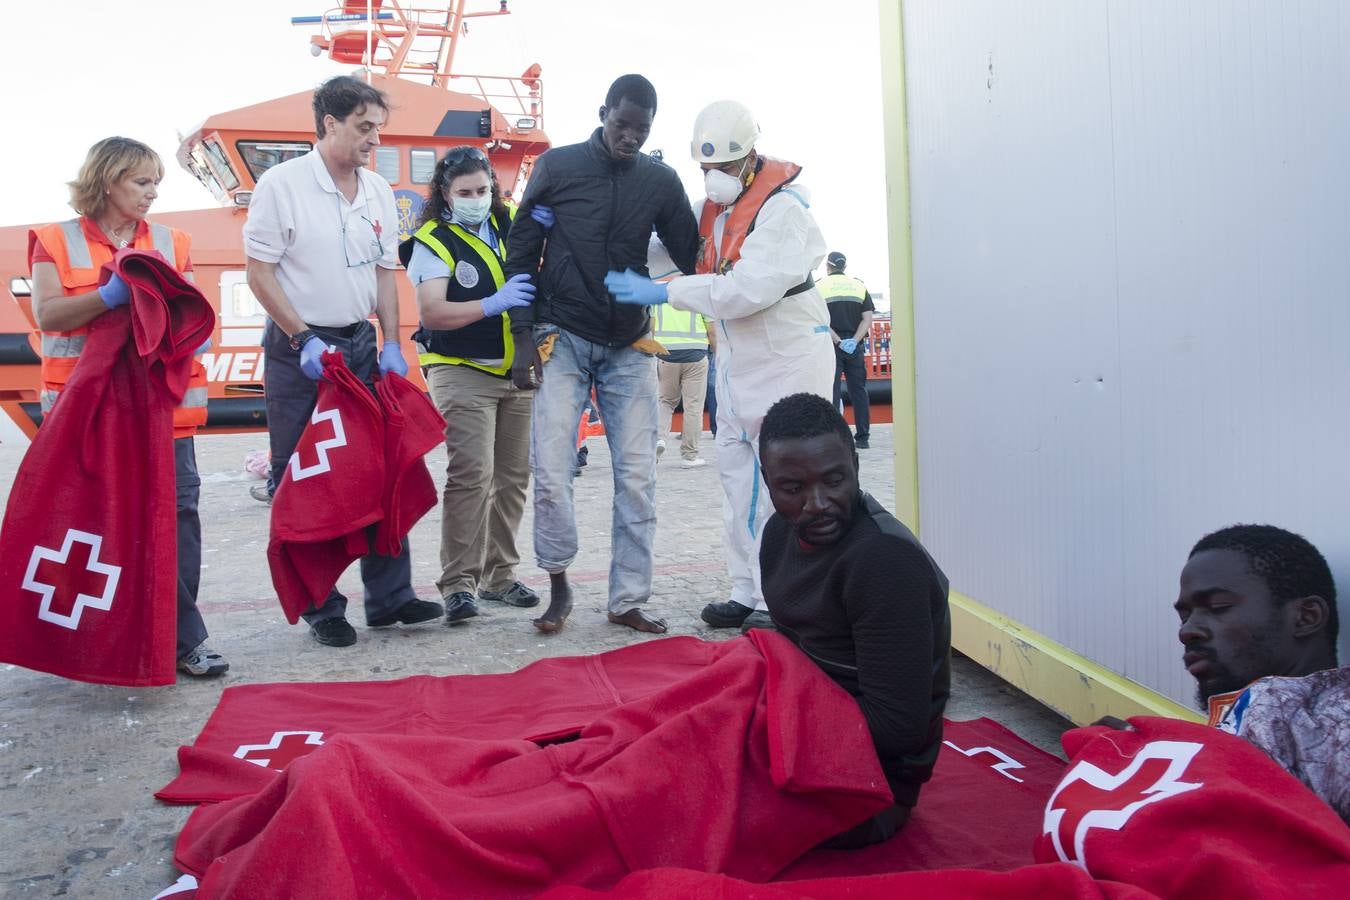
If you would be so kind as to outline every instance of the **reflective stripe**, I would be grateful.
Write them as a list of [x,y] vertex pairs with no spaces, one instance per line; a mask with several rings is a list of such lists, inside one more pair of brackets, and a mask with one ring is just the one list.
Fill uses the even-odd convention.
[[78,357],[84,348],[87,338],[87,334],[71,335],[42,333],[42,356],[49,358],[71,358]]
[[205,387],[194,387],[188,389],[185,393],[182,401],[180,407],[188,408],[205,407],[208,401],[208,389]]
[[672,308],[663,304],[655,307],[656,325],[653,337],[668,348],[691,347],[706,348],[708,344],[706,329],[701,326],[701,318],[693,312]]
[[46,390],[42,390],[39,397],[41,409],[44,415],[50,412],[56,400],[59,395],[59,391]]
[[159,224],[150,224],[150,231],[154,249],[160,252],[169,263],[176,269],[178,268],[175,251],[172,229],[167,226]]
[[[60,223],[66,249],[69,269],[85,269],[92,268],[93,264],[89,247],[78,219],[72,219]],[[49,254],[52,249],[48,248]]]
[[[754,459],[752,491],[747,522],[747,529],[752,538],[756,536],[755,529],[761,482],[759,457],[752,454]],[[748,443],[748,437],[743,431],[741,437],[743,441]]]

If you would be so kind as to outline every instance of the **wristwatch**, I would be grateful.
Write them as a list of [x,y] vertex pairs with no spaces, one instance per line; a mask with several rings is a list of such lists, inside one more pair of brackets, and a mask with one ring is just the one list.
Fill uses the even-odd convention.
[[301,350],[308,340],[318,336],[311,329],[305,328],[290,337],[289,342],[291,349],[297,351]]

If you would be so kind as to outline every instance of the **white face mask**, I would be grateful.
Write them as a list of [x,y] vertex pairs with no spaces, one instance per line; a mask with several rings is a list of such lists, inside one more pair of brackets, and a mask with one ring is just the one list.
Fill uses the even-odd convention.
[[712,169],[705,172],[705,191],[709,200],[720,205],[726,205],[734,202],[742,192],[744,188],[739,178],[728,174],[718,169]]
[[465,198],[457,196],[452,198],[453,208],[453,220],[460,224],[475,227],[479,226],[487,217],[491,207],[492,199],[490,194],[479,198]]

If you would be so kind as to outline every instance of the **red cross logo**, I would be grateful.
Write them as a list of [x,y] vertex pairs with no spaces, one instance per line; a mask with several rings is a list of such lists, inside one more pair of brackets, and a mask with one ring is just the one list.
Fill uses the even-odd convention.
[[60,550],[37,545],[32,551],[22,587],[43,597],[36,615],[42,620],[77,631],[84,609],[89,608],[106,611],[111,608],[122,568],[99,560],[102,536],[74,529],[67,529]]
[[301,457],[302,444],[293,454],[289,462],[291,481],[297,481],[329,472],[332,468],[328,452],[347,445],[344,426],[338,409],[320,410],[316,407],[311,417],[311,428],[315,429],[321,422],[328,422],[332,430],[332,437],[321,440],[315,440],[312,446],[316,461],[308,465],[302,464]]
[[991,768],[1000,775],[1016,782],[1022,783],[1024,779],[1012,774],[1010,770],[1026,768],[1024,765],[997,748],[990,746],[975,747],[968,749],[961,748],[950,741],[944,740],[943,744],[955,751],[969,757],[974,757],[986,753],[994,757],[998,762],[989,764]]
[[382,226],[379,219],[375,219],[372,223],[372,227],[377,240],[380,241],[382,234]]
[[323,744],[322,737],[324,732],[310,731],[280,731],[274,733],[268,743],[241,745],[234,751],[234,757],[259,766],[280,771],[296,759],[313,751]]
[[1180,781],[1190,763],[1204,745],[1190,742],[1156,741],[1145,745],[1122,771],[1114,775],[1086,761],[1080,761],[1066,774],[1047,805],[1042,833],[1051,835],[1058,858],[1088,870],[1084,855],[1084,843],[1089,829],[1098,828],[1120,831],[1134,813],[1146,805],[1203,787],[1203,782],[1188,783]]

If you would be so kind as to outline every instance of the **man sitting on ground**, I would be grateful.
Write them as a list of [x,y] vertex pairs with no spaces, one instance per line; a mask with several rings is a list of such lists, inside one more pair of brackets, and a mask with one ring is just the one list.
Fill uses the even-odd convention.
[[765,526],[760,556],[764,597],[775,626],[858,701],[897,805],[827,844],[842,850],[887,840],[907,821],[937,758],[950,679],[950,627],[947,579],[914,535],[860,487],[858,457],[848,423],[827,399],[800,392],[776,402],[766,413],[759,437],[759,454],[774,513]]
[[1209,709],[1210,723],[1249,740],[1314,791],[1350,823],[1350,667],[1337,668],[1338,619],[1334,581],[1323,555],[1303,537],[1269,525],[1234,525],[1204,537],[1194,547],[1180,577],[1180,591],[1175,606],[1182,622],[1177,636],[1185,647],[1183,662],[1197,682],[1200,707]]

